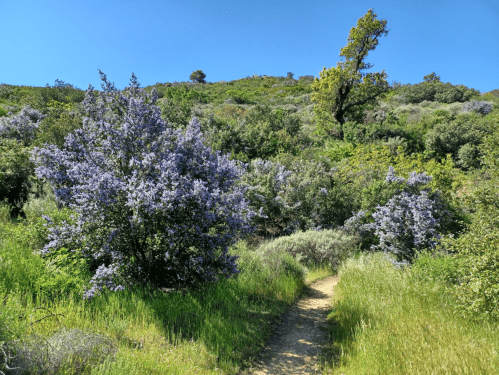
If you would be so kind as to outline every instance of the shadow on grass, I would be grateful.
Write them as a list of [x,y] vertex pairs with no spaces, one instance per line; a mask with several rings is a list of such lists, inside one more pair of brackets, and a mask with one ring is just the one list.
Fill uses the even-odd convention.
[[154,316],[154,320],[160,322],[166,344],[176,346],[185,340],[202,342],[210,352],[216,354],[218,363],[244,368],[263,348],[271,332],[278,322],[280,316],[291,303],[280,297],[278,293],[271,293],[267,290],[252,290],[244,286],[234,278],[191,291],[147,291],[138,289],[122,293],[119,299],[121,314],[137,315],[137,302],[144,306],[138,309],[147,311]]

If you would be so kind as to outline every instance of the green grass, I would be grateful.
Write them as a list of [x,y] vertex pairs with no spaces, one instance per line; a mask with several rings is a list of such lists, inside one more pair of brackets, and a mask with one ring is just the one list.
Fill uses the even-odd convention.
[[499,370],[499,328],[497,324],[466,320],[457,314],[453,308],[452,285],[436,275],[441,272],[446,273],[450,270],[448,262],[439,260],[431,261],[427,256],[415,269],[397,270],[381,253],[349,260],[340,270],[340,280],[335,292],[334,309],[328,317],[330,338],[327,352],[323,358],[327,363],[324,368],[324,373],[345,374],[351,375],[358,374],[497,374]]
[[[0,318],[0,340],[10,340],[34,334],[49,337],[63,327],[101,334],[113,340],[118,350],[115,358],[97,367],[87,368],[84,374],[213,374],[217,373],[234,374],[247,366],[263,347],[278,318],[298,297],[305,283],[327,276],[329,271],[325,268],[312,269],[305,281],[304,268],[289,256],[278,254],[269,256],[258,253],[241,242],[230,251],[241,256],[238,262],[242,272],[236,277],[218,282],[195,291],[152,291],[140,288],[115,293],[107,292],[89,301],[81,299],[82,291],[91,275],[84,272],[74,272],[77,265],[60,266],[59,270],[45,261],[20,237],[15,241],[9,233],[28,230],[13,223],[3,225],[0,236],[0,291],[4,304]],[[64,292],[54,293],[62,287]]]

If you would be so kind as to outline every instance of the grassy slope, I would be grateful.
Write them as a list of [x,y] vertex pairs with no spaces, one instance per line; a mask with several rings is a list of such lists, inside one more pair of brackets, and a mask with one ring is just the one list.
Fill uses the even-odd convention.
[[497,374],[499,367],[499,324],[466,321],[453,310],[452,287],[439,280],[428,276],[432,274],[432,268],[445,266],[446,261],[424,258],[413,269],[397,270],[381,253],[373,257],[365,256],[351,260],[341,269],[334,309],[328,317],[330,338],[327,359],[329,363],[325,367],[328,373],[343,374]]

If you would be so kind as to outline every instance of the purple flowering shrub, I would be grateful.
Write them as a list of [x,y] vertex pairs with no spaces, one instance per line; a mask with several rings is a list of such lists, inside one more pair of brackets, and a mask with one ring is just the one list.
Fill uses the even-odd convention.
[[396,176],[393,168],[390,166],[386,178],[387,184],[399,184],[402,190],[391,198],[386,205],[377,207],[372,216],[375,220],[372,225],[375,234],[379,239],[379,245],[375,245],[373,249],[379,249],[396,255],[398,260],[404,262],[411,261],[414,257],[415,251],[434,247],[440,236],[439,232],[440,222],[446,214],[443,203],[440,198],[440,194],[431,192],[430,188],[424,188],[431,180],[432,176],[427,176],[425,172],[421,173],[412,172],[407,180]]
[[431,180],[432,176],[427,176],[425,172],[421,173],[412,172],[407,180],[395,175],[395,170],[390,166],[386,178],[386,183],[397,186],[398,190],[388,202],[382,206],[378,205],[372,215],[374,222],[365,223],[366,212],[360,211],[345,222],[344,228],[351,232],[357,232],[360,236],[368,237],[371,232],[378,238],[379,243],[371,246],[372,249],[394,254],[399,262],[406,263],[413,259],[417,250],[434,247],[441,236],[439,230],[443,225],[448,213],[445,209],[444,203],[439,192],[432,192],[430,188],[425,187]]
[[254,214],[244,196],[246,188],[236,184],[245,171],[240,163],[205,146],[197,118],[193,118],[185,132],[174,129],[161,118],[155,91],[150,94],[141,89],[133,72],[130,86],[121,91],[108,81],[105,74],[100,71],[103,90],[96,99],[90,85],[83,102],[86,114],[82,127],[67,136],[63,150],[51,145],[33,149],[32,157],[37,166],[35,174],[51,183],[58,201],[75,211],[75,222],[52,226],[49,217],[50,241],[42,251],[48,253],[60,247],[79,249],[85,256],[93,259],[93,286],[84,295],[89,298],[104,288],[116,291],[135,284],[148,285],[156,288],[171,287],[193,287],[202,282],[215,282],[220,276],[229,277],[237,272],[236,257],[228,254],[228,247],[241,235],[251,231],[250,219]]
[[37,110],[32,108],[28,105],[21,109],[21,110],[18,114],[14,115],[10,111],[8,114],[9,117],[0,117],[0,138],[16,139],[18,142],[22,142],[26,145],[30,145],[34,139],[42,119],[47,117]]
[[493,110],[493,106],[492,103],[485,101],[479,101],[471,100],[473,101],[466,102],[462,108],[462,112],[476,112],[485,115],[489,113]]

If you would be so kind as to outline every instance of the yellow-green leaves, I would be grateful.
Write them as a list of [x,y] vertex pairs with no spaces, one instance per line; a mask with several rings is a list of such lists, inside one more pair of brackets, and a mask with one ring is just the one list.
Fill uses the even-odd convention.
[[366,15],[358,20],[357,27],[353,27],[350,31],[347,45],[341,49],[340,56],[344,57],[344,61],[338,62],[336,67],[328,69],[324,68],[320,73],[320,78],[314,80],[312,87],[313,91],[311,98],[315,103],[314,111],[318,119],[318,127],[332,133],[333,123],[339,123],[339,138],[343,139],[343,131],[342,127],[345,122],[357,119],[361,115],[362,106],[375,103],[377,97],[388,90],[389,86],[386,80],[387,74],[383,71],[379,73],[362,73],[361,71],[372,67],[372,65],[365,63],[364,60],[370,50],[374,50],[378,43],[379,37],[388,33],[386,26],[386,20],[378,20],[372,10],[369,10]]

